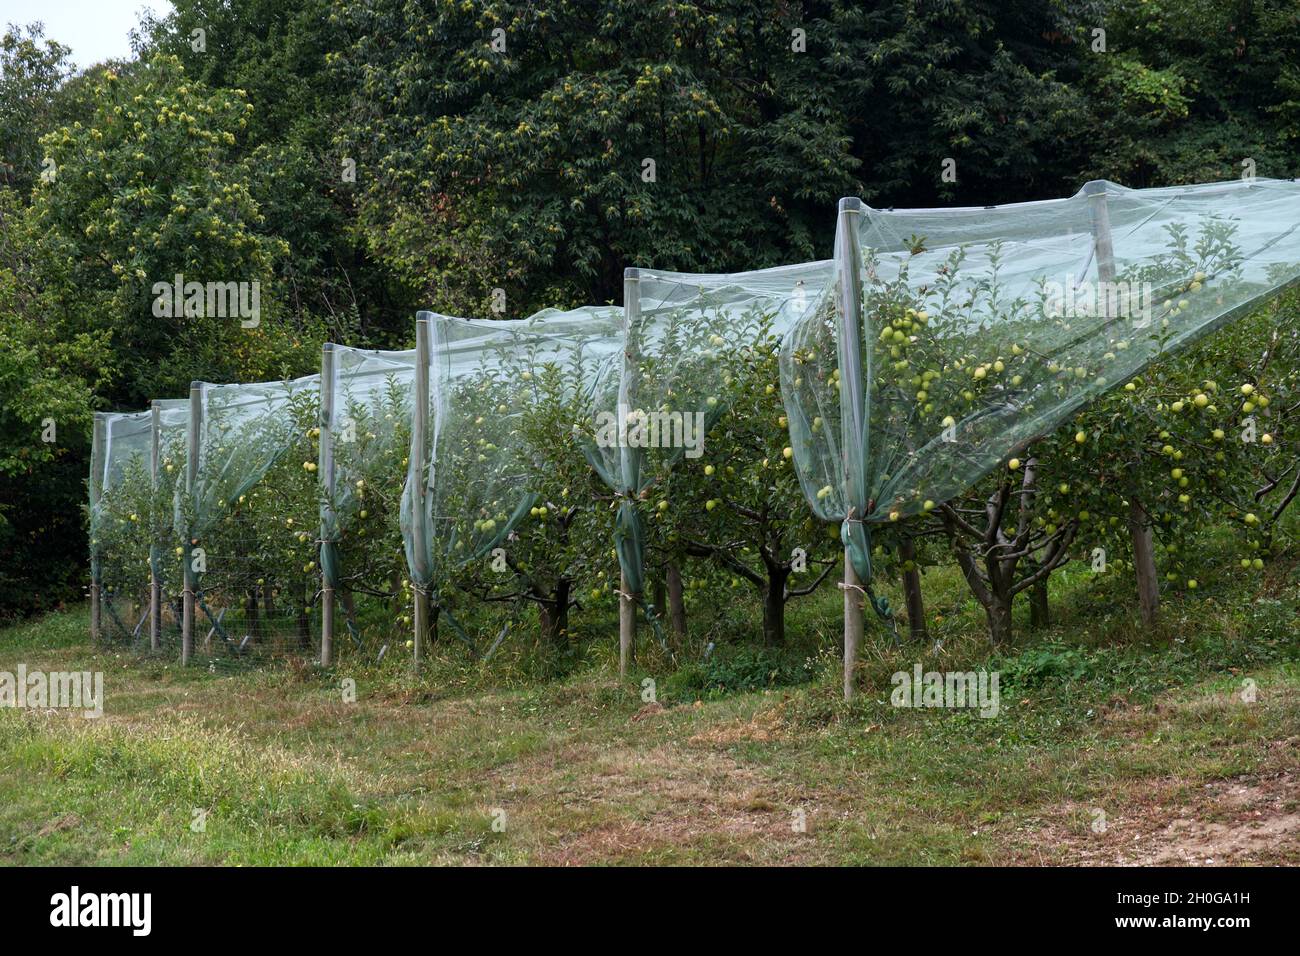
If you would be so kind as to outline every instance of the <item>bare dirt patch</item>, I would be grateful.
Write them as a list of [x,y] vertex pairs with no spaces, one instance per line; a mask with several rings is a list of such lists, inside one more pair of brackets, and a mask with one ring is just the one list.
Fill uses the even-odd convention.
[[1053,862],[1069,865],[1196,866],[1293,864],[1300,861],[1300,771],[1280,770],[1209,783],[1190,790],[1178,780],[1154,781],[1142,795],[1099,816],[1099,808],[1072,803],[1061,806],[1035,840],[1042,847],[1055,847]]
[[39,830],[36,835],[40,839],[51,835],[55,833],[76,828],[81,825],[81,820],[75,813],[68,813],[59,818],[48,823]]
[[642,752],[623,746],[584,752],[580,766],[571,760],[526,761],[499,770],[504,786],[524,799],[515,811],[535,819],[549,817],[561,825],[543,825],[536,834],[544,839],[533,850],[533,862],[542,865],[576,865],[687,856],[694,861],[790,863],[808,862],[814,843],[792,825],[795,809],[755,768],[741,766],[724,753],[664,744]]
[[776,707],[756,713],[748,720],[740,720],[712,727],[689,738],[688,743],[695,745],[706,745],[725,746],[748,741],[765,742],[780,738],[784,729],[783,713],[784,705],[777,705]]

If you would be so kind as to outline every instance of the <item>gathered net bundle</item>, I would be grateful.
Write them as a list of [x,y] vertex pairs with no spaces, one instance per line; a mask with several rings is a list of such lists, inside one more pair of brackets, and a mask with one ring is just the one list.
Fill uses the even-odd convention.
[[196,384],[189,401],[196,404],[198,454],[192,485],[178,484],[175,521],[195,583],[195,653],[200,661],[215,663],[249,659],[279,650],[311,651],[317,633],[315,606],[318,593],[318,531],[320,527],[320,495],[317,477],[320,376],[315,375],[291,381],[237,385]]
[[[829,297],[833,278],[833,262],[821,261],[744,273],[712,275],[636,270],[626,285],[628,298],[623,363],[598,384],[595,408],[602,421],[594,422],[587,452],[594,467],[618,499],[616,547],[627,591],[636,596],[644,592],[647,537],[659,515],[668,510],[665,498],[649,503],[655,486],[662,485],[682,459],[702,456],[708,433],[726,417],[734,379],[756,361],[774,361],[782,337]],[[611,440],[607,424],[612,413],[617,424]]]
[[152,412],[132,413],[95,413],[99,442],[91,467],[92,503],[89,514],[92,577],[100,585],[101,633],[108,639],[134,645],[148,638],[148,613],[155,498],[151,474]]
[[[554,581],[540,582],[541,565],[527,557],[530,546],[545,554],[553,575],[569,541],[591,533],[572,524],[583,512],[569,501],[583,501],[586,488],[570,487],[561,476],[568,471],[575,483],[590,475],[581,447],[581,424],[590,420],[594,389],[621,361],[622,309],[593,307],[564,312],[547,310],[523,320],[479,321],[422,313],[429,339],[427,432],[423,448],[413,434],[402,521],[413,584],[429,596],[435,622],[444,613],[459,637],[474,643],[451,612],[456,584],[492,601],[541,599]],[[528,521],[534,526],[520,542],[516,533]],[[567,601],[561,601],[560,615],[567,611]]]
[[329,344],[323,366],[319,456],[321,545],[320,558],[324,585],[335,589],[344,612],[336,618],[354,646],[384,645],[400,631],[409,631],[410,596],[400,519],[402,490],[407,469],[416,371],[416,351],[370,351]]
[[[1135,191],[1106,182],[1091,183],[1072,198],[985,209],[881,210],[852,206],[840,217],[837,295],[806,317],[784,343],[782,381],[800,477],[809,503],[821,518],[844,522],[843,535],[860,578],[870,579],[866,523],[893,521],[930,510],[971,486],[1026,442],[1050,432],[1083,405],[1300,280],[1300,184],[1288,181],[1256,181]],[[856,283],[861,293],[857,311],[846,293]]]

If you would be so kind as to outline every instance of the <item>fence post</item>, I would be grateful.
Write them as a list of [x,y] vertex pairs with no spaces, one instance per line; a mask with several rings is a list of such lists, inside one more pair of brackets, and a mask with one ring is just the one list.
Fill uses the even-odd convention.
[[151,651],[156,652],[160,649],[161,637],[161,584],[158,574],[161,544],[156,537],[159,526],[159,516],[153,513],[153,507],[158,507],[158,494],[160,444],[161,410],[157,402],[151,402],[151,435],[150,458],[151,491],[150,532],[151,537],[150,552],[150,603],[149,610]]
[[[101,414],[96,413],[93,420],[91,462],[89,480],[89,493],[92,515],[98,505],[103,478],[104,430],[104,419]],[[102,577],[99,560],[97,556],[98,545],[91,544],[91,633],[92,641],[99,642],[101,635],[101,581]]]
[[[865,517],[867,489],[861,487],[867,459],[866,439],[868,426],[864,370],[861,304],[861,254],[858,242],[858,226],[862,203],[856,198],[843,198],[839,202],[835,254],[839,275],[840,316],[837,331],[841,369],[841,452],[844,457],[846,519],[861,520]],[[854,697],[854,673],[865,626],[863,585],[852,563],[850,551],[846,546],[844,560],[844,637],[843,690],[846,701]]]
[[[1084,191],[1089,200],[1091,226],[1093,234],[1098,279],[1097,302],[1108,325],[1116,319],[1111,304],[1117,303],[1119,294],[1115,286],[1116,274],[1111,227],[1104,181],[1091,181],[1085,185]],[[1154,542],[1153,533],[1144,508],[1136,496],[1130,495],[1128,524],[1132,542],[1134,566],[1142,622],[1148,626],[1155,624],[1159,608],[1159,587],[1154,555]]]
[[[638,367],[635,329],[640,317],[639,269],[627,267],[624,274],[624,361],[620,378],[619,399],[620,432],[619,439],[620,483],[625,505],[635,509],[639,491],[639,449],[627,448],[622,416],[631,410],[631,384]],[[621,568],[619,598],[619,675],[624,678],[635,656],[637,595],[632,594],[625,569]]]
[[[429,369],[431,358],[429,320],[417,315],[416,337],[415,399],[412,422],[412,453],[420,458],[411,462],[414,481],[412,505],[419,510],[412,517],[413,551],[423,560],[427,560],[429,546],[424,519],[427,506],[425,496],[427,488],[426,471],[428,464],[428,412],[430,401]],[[427,592],[421,586],[412,588],[414,629],[413,642],[413,667],[418,671],[421,665],[424,638],[428,629],[429,601]]]
[[[334,632],[334,589],[331,583],[332,566],[327,572],[327,561],[332,563],[335,557],[331,540],[335,517],[333,506],[336,487],[333,439],[334,406],[335,353],[332,343],[324,343],[322,351],[319,422],[319,466],[320,480],[323,485],[321,535],[322,622],[320,666],[329,667],[332,663],[332,648]],[[332,550],[327,559],[326,554],[327,549]]]
[[[201,383],[193,382],[190,389],[189,420],[187,432],[187,458],[185,484],[187,502],[193,507],[195,488],[198,478],[203,387]],[[185,543],[183,573],[182,657],[181,662],[182,666],[188,665],[192,656],[194,647],[195,575],[193,568],[193,539],[189,538]]]

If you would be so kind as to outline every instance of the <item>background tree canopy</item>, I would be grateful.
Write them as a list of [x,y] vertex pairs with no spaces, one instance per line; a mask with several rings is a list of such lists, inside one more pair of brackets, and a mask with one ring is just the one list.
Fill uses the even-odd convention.
[[[1104,177],[1136,186],[1235,178],[1249,160],[1260,176],[1292,176],[1300,127],[1300,13],[1291,0],[889,0],[876,2],[550,0],[529,4],[441,0],[177,0],[173,14],[141,23],[134,59],[72,72],[66,49],[36,26],[10,25],[0,41],[0,604],[0,613],[38,609],[73,597],[81,583],[85,542],[80,515],[91,412],[182,395],[190,380],[259,380],[314,372],[325,339],[372,347],[409,346],[415,309],[489,316],[497,288],[505,291],[505,315],[618,300],[625,265],[720,273],[829,256],[835,199],[854,193],[876,206],[977,205],[1072,194],[1086,178]],[[153,285],[181,275],[201,281],[259,281],[262,291],[261,323],[155,316]],[[57,422],[57,442],[42,441],[42,422]]]

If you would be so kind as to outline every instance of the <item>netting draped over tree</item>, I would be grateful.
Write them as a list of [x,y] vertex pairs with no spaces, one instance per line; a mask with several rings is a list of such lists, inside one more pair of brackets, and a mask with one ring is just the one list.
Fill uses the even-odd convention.
[[[409,439],[416,366],[416,350],[392,351],[362,350],[331,343],[325,347],[333,353],[329,375],[323,380],[321,388],[330,392],[329,400],[322,400],[322,431],[328,433],[328,440],[321,443],[321,474],[322,570],[327,582],[336,588],[343,582],[337,552],[339,541],[362,521],[372,519],[377,496],[385,494],[384,505],[399,501]],[[384,481],[388,488],[376,487],[376,481]]]
[[[176,476],[183,473],[188,400],[158,400],[144,413],[96,413],[96,442],[92,457],[90,527],[92,578],[96,582],[102,621],[115,638],[140,643],[147,636],[154,647],[160,646],[164,614],[171,597],[180,597],[179,560],[171,553],[172,495]],[[151,600],[150,590],[156,580],[162,589],[161,602]],[[147,632],[144,625],[148,607],[158,608]]]
[[187,453],[190,406],[188,399],[164,399],[151,402],[157,448],[152,505],[152,533],[150,558],[159,588],[157,607],[159,641],[174,646],[180,636],[181,614],[180,602],[183,586],[183,557],[175,553],[174,506],[176,490],[184,484],[188,458]]
[[143,617],[140,610],[147,605],[150,577],[151,529],[154,517],[149,505],[153,499],[151,469],[153,414],[149,411],[137,413],[95,413],[95,441],[91,460],[89,524],[93,581],[97,583],[100,613],[110,635],[121,640],[132,640],[140,634]]
[[[937,509],[1094,399],[1300,280],[1300,185],[1290,181],[1252,181],[1138,191],[1095,181],[1071,198],[990,208],[885,211],[842,200],[833,259],[723,276],[628,269],[624,305],[541,312],[524,320],[469,320],[421,312],[415,351],[379,352],[327,345],[320,375],[271,384],[195,385],[188,400],[157,401],[149,413],[96,415],[90,482],[91,559],[96,591],[115,629],[128,633],[152,575],[164,601],[192,594],[219,646],[238,652],[276,635],[277,614],[303,648],[312,642],[308,616],[319,592],[329,634],[334,590],[339,589],[356,639],[355,594],[377,598],[375,621],[392,620],[401,603],[414,595],[417,639],[425,597],[437,614],[459,590],[488,600],[529,599],[562,623],[575,574],[604,575],[583,556],[556,557],[571,538],[611,533],[622,576],[621,613],[644,601],[647,543],[659,548],[656,562],[676,561],[672,542],[655,537],[676,468],[703,452],[711,428],[727,429],[731,384],[754,380],[773,397],[770,366],[778,355],[780,394],[795,472],[815,517],[839,525],[853,574],[870,586],[869,526]],[[571,489],[595,504],[578,520]],[[523,581],[523,591],[503,597],[497,581]]]
[[[416,350],[394,351],[362,350],[331,343],[324,346],[322,365],[319,458],[321,544],[320,551],[324,598],[332,619],[333,590],[338,589],[345,609],[344,626],[359,645],[371,615],[366,613],[369,602],[358,611],[356,596],[380,600],[379,612],[392,611],[409,602],[401,583],[406,576],[399,516],[409,447],[416,373]],[[327,660],[333,648],[323,646],[322,653]]]
[[819,308],[830,292],[834,264],[829,260],[734,274],[692,274],[639,269],[629,270],[625,286],[626,323],[623,332],[624,361],[597,385],[596,413],[617,414],[617,441],[591,441],[586,448],[593,466],[620,500],[615,543],[627,591],[638,596],[644,589],[644,522],[636,503],[684,457],[703,454],[703,437],[726,412],[721,386],[729,361],[739,353],[762,348],[770,349],[810,311]]
[[178,533],[197,539],[217,522],[303,437],[303,423],[315,418],[319,402],[320,375],[313,375],[286,382],[227,384],[195,383],[196,396],[190,400],[198,403],[197,467],[192,488],[178,498]]
[[421,312],[422,332],[428,343],[426,430],[423,437],[413,428],[406,487],[402,502],[402,524],[408,563],[416,588],[429,595],[435,612],[445,610],[448,580],[457,570],[484,557],[506,539],[536,504],[538,478],[550,449],[522,426],[540,410],[571,417],[574,430],[588,419],[597,384],[608,379],[621,354],[622,309],[593,307],[564,312],[549,309],[523,320],[480,321]]
[[864,522],[889,521],[930,510],[973,484],[1026,442],[1051,431],[1087,402],[1128,380],[1162,356],[1182,348],[1300,279],[1300,183],[1257,180],[1223,184],[1138,190],[1095,181],[1071,198],[984,209],[876,210],[845,200],[836,241],[841,271],[834,307],[810,312],[783,344],[783,388],[799,472],[807,499],[820,518],[844,522],[844,539],[859,575],[869,581],[869,549]]
[[312,640],[311,608],[316,592],[317,529],[319,525],[319,490],[315,474],[320,375],[289,381],[223,385],[196,383],[190,391],[191,447],[198,450],[184,481],[177,484],[174,531],[183,544],[190,593],[208,631],[202,649],[205,656],[227,658],[286,642],[307,648]]

